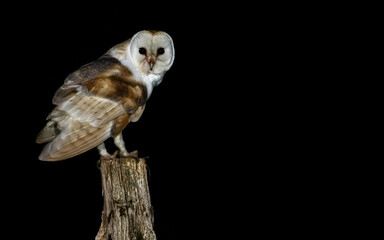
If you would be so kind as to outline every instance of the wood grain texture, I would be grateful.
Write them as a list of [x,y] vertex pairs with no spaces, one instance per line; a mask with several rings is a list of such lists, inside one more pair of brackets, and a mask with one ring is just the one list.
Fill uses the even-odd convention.
[[140,158],[133,156],[138,154],[136,150],[130,157],[122,158],[100,159],[100,165],[102,184],[102,188],[104,200],[104,205],[102,215],[102,222],[95,240],[156,240],[156,235],[153,229],[153,224],[154,220],[153,209],[151,205],[147,177],[147,166],[144,158]]

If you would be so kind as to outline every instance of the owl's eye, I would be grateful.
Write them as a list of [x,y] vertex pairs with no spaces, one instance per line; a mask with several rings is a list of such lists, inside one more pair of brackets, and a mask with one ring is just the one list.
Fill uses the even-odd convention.
[[146,49],[142,47],[140,48],[139,49],[139,53],[143,55],[147,54],[146,53]]
[[157,50],[157,54],[160,55],[164,54],[165,51],[164,48],[158,48]]

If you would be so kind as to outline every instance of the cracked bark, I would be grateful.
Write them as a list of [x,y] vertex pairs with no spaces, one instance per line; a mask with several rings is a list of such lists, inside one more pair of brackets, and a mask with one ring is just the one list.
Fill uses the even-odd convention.
[[101,218],[102,222],[95,240],[156,240],[156,235],[153,229],[154,215],[150,200],[150,196],[147,178],[147,166],[144,158],[137,158],[137,151],[135,151],[136,156],[122,158],[100,159],[100,167],[102,182],[102,192],[104,200],[104,204]]

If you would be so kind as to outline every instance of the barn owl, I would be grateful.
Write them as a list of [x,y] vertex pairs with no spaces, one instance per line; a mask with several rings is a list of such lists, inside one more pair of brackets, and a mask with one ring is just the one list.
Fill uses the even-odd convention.
[[46,143],[38,158],[43,161],[57,161],[71,158],[96,147],[101,157],[111,157],[107,150],[104,142],[109,138],[113,138],[114,143],[118,149],[119,155],[123,157],[129,155],[123,139],[122,132],[129,122],[135,122],[139,120],[143,113],[146,103],[152,92],[154,87],[161,83],[166,72],[170,69],[174,62],[175,52],[173,41],[170,35],[162,31],[144,30],[137,33],[127,40],[116,45],[109,49],[100,57],[94,61],[84,65],[67,76],[62,86],[57,89],[52,101],[55,106],[48,116],[46,126],[37,134],[36,143]]

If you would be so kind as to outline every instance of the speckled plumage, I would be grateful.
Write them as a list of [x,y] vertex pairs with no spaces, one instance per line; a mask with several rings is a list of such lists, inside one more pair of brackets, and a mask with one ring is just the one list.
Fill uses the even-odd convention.
[[121,156],[125,156],[129,154],[126,150],[122,136],[122,132],[129,122],[134,122],[139,120],[145,108],[146,103],[156,85],[160,84],[165,74],[173,64],[174,58],[174,47],[172,39],[167,33],[160,31],[149,31],[145,30],[137,33],[131,38],[111,48],[98,59],[81,67],[67,76],[63,84],[56,92],[53,98],[54,109],[47,117],[47,124],[36,137],[36,143],[46,143],[39,157],[43,161],[57,161],[71,158],[96,147],[102,157],[110,157],[103,142],[112,136]]

